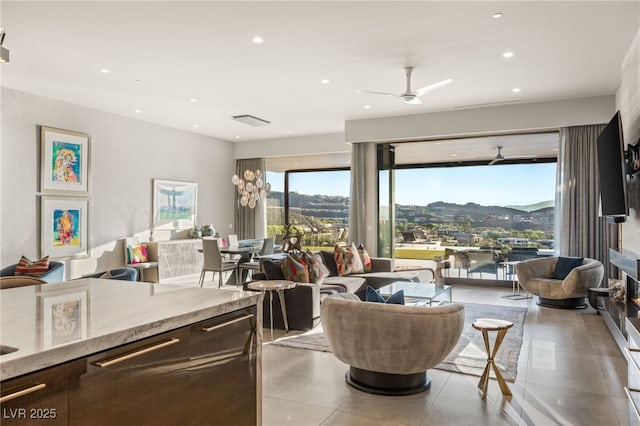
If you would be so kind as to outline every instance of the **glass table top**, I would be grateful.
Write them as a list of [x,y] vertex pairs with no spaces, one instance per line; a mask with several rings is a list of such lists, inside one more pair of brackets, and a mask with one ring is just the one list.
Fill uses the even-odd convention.
[[386,296],[390,295],[400,290],[403,290],[405,297],[432,299],[440,295],[445,292],[450,290],[451,286],[447,285],[438,285],[431,283],[424,283],[404,281],[398,281],[382,287],[379,290],[380,294]]

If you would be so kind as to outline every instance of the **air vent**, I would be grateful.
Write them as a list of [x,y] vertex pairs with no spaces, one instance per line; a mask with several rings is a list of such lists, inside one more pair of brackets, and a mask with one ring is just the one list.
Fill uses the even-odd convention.
[[250,115],[239,115],[231,117],[235,120],[251,126],[262,126],[270,124],[270,122],[266,120]]

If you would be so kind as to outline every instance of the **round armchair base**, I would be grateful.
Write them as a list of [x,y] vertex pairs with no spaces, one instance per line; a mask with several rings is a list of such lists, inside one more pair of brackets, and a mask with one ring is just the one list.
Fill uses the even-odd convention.
[[541,306],[553,308],[566,309],[586,309],[587,305],[585,297],[570,298],[564,299],[553,299],[545,298],[538,296],[537,304]]
[[401,396],[415,394],[425,391],[431,387],[431,380],[426,371],[412,374],[391,374],[359,369],[355,367],[351,366],[349,371],[345,375],[345,381],[351,386],[361,391],[373,394],[391,396]]

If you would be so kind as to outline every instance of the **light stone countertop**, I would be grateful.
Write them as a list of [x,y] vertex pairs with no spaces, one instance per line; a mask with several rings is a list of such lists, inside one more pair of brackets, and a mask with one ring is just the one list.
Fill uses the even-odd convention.
[[262,294],[254,292],[210,289],[90,278],[86,279],[34,286],[0,290],[0,345],[18,348],[17,351],[0,356],[0,380],[5,380],[165,332],[203,320],[257,304]]

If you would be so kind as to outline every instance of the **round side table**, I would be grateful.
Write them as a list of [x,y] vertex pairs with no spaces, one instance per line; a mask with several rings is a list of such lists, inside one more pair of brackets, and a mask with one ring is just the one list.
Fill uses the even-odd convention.
[[[490,369],[493,367],[498,384],[503,395],[508,396],[513,396],[501,373],[495,364],[494,359],[507,332],[514,324],[509,321],[497,319],[484,318],[482,319],[476,319],[472,327],[482,332],[488,359],[487,364],[481,377],[478,387],[482,392],[482,399],[486,398],[487,393]],[[496,339],[492,351],[490,348],[488,333],[490,331],[497,331]]]
[[276,292],[279,298],[285,328],[285,332],[289,332],[288,323],[284,293],[283,295],[284,290],[293,288],[296,286],[296,282],[285,280],[265,280],[263,281],[255,281],[247,284],[247,288],[261,291],[262,293],[269,292],[270,308],[270,321],[271,341],[273,341],[273,293]]

